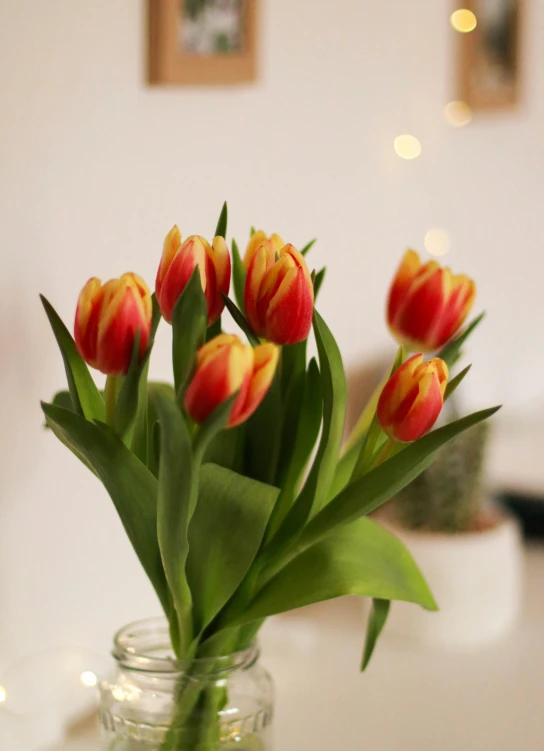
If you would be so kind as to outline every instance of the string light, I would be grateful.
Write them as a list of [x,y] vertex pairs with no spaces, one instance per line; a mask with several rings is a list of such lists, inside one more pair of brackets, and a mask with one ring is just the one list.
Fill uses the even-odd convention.
[[445,105],[444,112],[445,116],[450,125],[454,127],[463,127],[469,124],[472,120],[472,109],[466,102],[459,100],[455,101],[452,101]]
[[427,231],[424,238],[424,244],[425,248],[429,254],[438,257],[446,255],[451,250],[451,242],[448,233],[444,230],[436,228],[432,228]]
[[0,686],[0,703],[1,703],[5,702],[7,697],[7,693],[4,687]]
[[461,33],[470,33],[477,27],[477,19],[475,14],[471,11],[467,9],[457,9],[451,16],[450,20],[452,25],[455,30]]
[[95,687],[97,684],[97,676],[91,671],[86,671],[81,674],[80,679],[82,684],[87,687]]
[[422,149],[421,143],[415,136],[408,134],[402,134],[404,135],[397,136],[394,141],[394,149],[398,156],[407,160],[411,160],[420,156]]

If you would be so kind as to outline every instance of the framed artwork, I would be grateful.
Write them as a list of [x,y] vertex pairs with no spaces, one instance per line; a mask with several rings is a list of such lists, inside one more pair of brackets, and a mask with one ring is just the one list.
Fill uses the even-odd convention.
[[464,0],[463,7],[475,14],[476,26],[467,33],[459,34],[459,49],[458,98],[466,102],[474,111],[511,108],[520,101],[523,69],[522,42],[523,0]]
[[256,30],[257,0],[148,0],[149,20],[149,81],[153,84],[199,85],[204,84],[234,84],[253,81],[256,77]]

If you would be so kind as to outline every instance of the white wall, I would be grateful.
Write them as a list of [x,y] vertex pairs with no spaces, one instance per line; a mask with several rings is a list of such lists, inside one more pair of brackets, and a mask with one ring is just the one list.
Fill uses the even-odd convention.
[[[544,85],[544,3],[529,3],[526,105],[515,113],[480,117],[468,128],[454,131],[444,121],[441,108],[451,96],[454,33],[448,24],[451,0],[338,0],[262,0],[261,76],[257,85],[231,89],[150,89],[144,84],[144,12],[138,0],[0,0],[1,197],[2,491],[0,502],[0,662],[43,646],[70,643],[106,650],[112,630],[125,621],[156,611],[155,601],[102,488],[41,426],[38,398],[48,398],[64,381],[60,358],[37,300],[38,291],[46,293],[66,320],[71,321],[79,288],[90,275],[108,277],[132,268],[153,282],[163,236],[175,221],[185,233],[211,234],[223,199],[229,198],[232,233],[243,240],[251,223],[277,232],[298,245],[317,235],[312,265],[330,267],[320,304],[350,363],[389,344],[382,311],[386,286],[401,253],[408,244],[421,248],[426,229],[440,225],[450,230],[454,245],[449,258],[454,269],[472,274],[479,282],[478,308],[487,307],[490,316],[473,349],[476,361],[467,393],[471,404],[520,403],[538,395],[542,388],[542,215],[544,102],[538,96]],[[406,163],[393,153],[394,136],[411,131],[423,140],[423,157]],[[168,346],[165,329],[156,373],[168,374]]]

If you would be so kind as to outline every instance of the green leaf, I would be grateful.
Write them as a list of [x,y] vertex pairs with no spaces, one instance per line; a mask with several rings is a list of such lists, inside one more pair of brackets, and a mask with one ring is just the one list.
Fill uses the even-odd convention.
[[251,226],[250,231],[250,237],[251,237],[255,234],[256,230],[254,226]]
[[90,421],[95,420],[103,421],[105,417],[105,410],[104,401],[93,379],[85,362],[78,351],[74,339],[52,306],[42,294],[40,297],[62,355],[63,359],[69,388],[75,412]]
[[470,370],[472,366],[470,364],[464,369],[456,376],[448,382],[445,391],[444,396],[444,400],[447,400],[455,391],[461,383]]
[[390,609],[390,600],[374,598],[371,611],[369,618],[365,643],[364,651],[362,660],[361,671],[364,671],[367,667],[376,645],[378,639],[385,625]]
[[201,470],[198,503],[189,528],[189,554],[187,562],[187,576],[193,597],[197,632],[203,630],[215,617],[235,592],[249,569],[258,551],[278,490],[218,466],[207,463]]
[[188,536],[189,523],[195,507],[197,486],[191,440],[186,424],[178,407],[165,393],[154,391],[150,397],[156,410],[160,426],[160,461],[158,482],[157,520],[156,527],[159,547],[166,576],[178,618],[180,637],[180,657],[185,654],[194,636],[192,625],[192,600],[185,569],[189,549]]
[[318,451],[303,489],[290,510],[278,534],[278,545],[284,544],[298,534],[307,522],[327,501],[338,461],[343,434],[347,388],[342,359],[334,337],[317,311],[314,311],[314,329],[318,350],[321,373],[321,382],[323,390],[323,427]]
[[61,407],[70,411],[74,411],[74,407],[72,398],[68,390],[61,390],[54,395],[52,402],[53,405]]
[[157,540],[156,528],[157,518],[157,481],[145,466],[131,453],[117,436],[105,425],[91,423],[74,413],[54,405],[41,404],[48,424],[56,435],[99,477],[114,504],[132,545],[145,571],[153,585],[166,614],[168,615],[170,600]]
[[306,255],[317,241],[317,239],[312,239],[311,241],[304,246],[300,252],[304,256]]
[[235,298],[238,306],[241,312],[244,313],[244,296],[246,276],[246,272],[236,240],[232,239],[232,274]]
[[281,349],[281,358],[279,366],[281,373],[281,383],[282,393],[287,400],[289,399],[289,392],[295,387],[301,376],[305,376],[306,368],[307,339],[294,345],[284,345]]
[[226,295],[222,293],[223,298],[227,308],[236,323],[246,336],[250,344],[254,347],[258,346],[260,343],[259,339],[253,331],[249,323],[233,301]]
[[225,201],[222,208],[218,221],[216,228],[214,237],[220,236],[226,239],[228,218],[228,213],[227,202]]
[[361,519],[334,531],[325,538],[296,557],[278,573],[261,589],[245,612],[238,614],[230,625],[238,625],[279,613],[345,595],[358,595],[390,600],[400,600],[417,603],[430,610],[436,610],[435,601],[418,567],[402,542],[370,519]]
[[149,343],[149,347],[151,347],[155,339],[156,333],[160,322],[162,318],[162,314],[154,292],[151,297],[152,303],[152,320]]
[[326,275],[326,269],[324,266],[320,271],[316,273],[314,281],[314,299],[317,299],[320,290]]
[[468,338],[478,326],[485,316],[485,312],[482,312],[459,336],[444,347],[436,356],[439,357],[445,361],[450,369],[460,358],[462,354],[462,348]]
[[207,324],[207,307],[205,298],[202,288],[199,270],[197,266],[177,301],[173,311],[172,322],[173,369],[176,394],[181,401],[184,390],[193,371],[197,349],[204,344],[206,338]]
[[431,432],[417,441],[408,445],[396,455],[351,484],[325,506],[309,523],[296,543],[296,549],[303,549],[321,539],[333,528],[349,523],[362,516],[369,514],[399,492],[431,464],[438,449],[467,429],[492,416],[500,407],[494,407],[470,415]]
[[[267,538],[273,537],[289,510],[297,493],[306,467],[318,437],[321,424],[323,404],[320,373],[316,362],[313,358],[310,363],[308,372],[304,378],[303,394],[300,399],[298,407],[293,406],[287,408],[288,415],[291,408],[293,414],[298,418],[296,424],[292,428],[294,435],[294,443],[287,443],[284,436],[284,446],[288,446],[284,463],[285,471],[280,475],[278,484],[281,490],[271,518]],[[293,394],[298,398],[298,391]]]
[[204,455],[203,463],[212,463],[242,474],[244,473],[244,453],[245,431],[245,423],[234,428],[220,432],[217,435],[210,443]]
[[275,485],[281,440],[282,428],[282,402],[280,373],[276,371],[273,381],[264,399],[255,412],[246,423],[245,474],[252,478],[271,485]]
[[222,331],[221,316],[215,323],[208,327],[206,337],[206,341],[209,341],[214,338],[221,334]]
[[145,402],[145,389],[140,388],[142,380],[146,381],[149,361],[151,350],[149,346],[140,362],[140,332],[138,331],[135,337],[131,361],[128,372],[123,381],[115,407],[113,423],[114,430],[119,437],[126,442],[130,441],[137,414],[140,394]]

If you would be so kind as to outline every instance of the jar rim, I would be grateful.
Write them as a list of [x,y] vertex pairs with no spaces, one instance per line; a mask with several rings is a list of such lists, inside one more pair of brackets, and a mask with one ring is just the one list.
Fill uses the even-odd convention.
[[209,676],[230,672],[253,664],[260,654],[256,640],[247,648],[224,655],[208,657],[199,657],[179,660],[174,656],[171,644],[168,621],[164,616],[139,620],[131,623],[118,630],[114,637],[113,657],[123,668],[140,672],[156,673],[175,677],[187,672],[190,665],[193,675],[205,674]]

